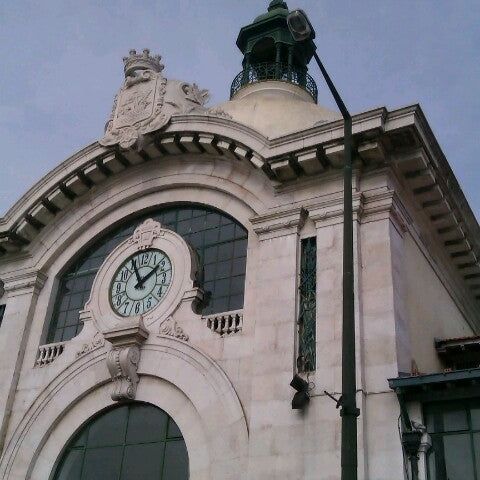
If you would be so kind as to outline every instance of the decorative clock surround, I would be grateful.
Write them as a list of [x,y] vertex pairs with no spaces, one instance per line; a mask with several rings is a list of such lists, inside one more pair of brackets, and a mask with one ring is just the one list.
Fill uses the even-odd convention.
[[[90,312],[93,321],[99,331],[105,332],[126,324],[128,320],[140,316],[131,311],[127,317],[113,308],[110,296],[112,286],[116,284],[116,278],[128,259],[136,259],[138,253],[148,253],[152,258],[154,252],[160,251],[167,259],[172,268],[166,277],[165,292],[156,299],[156,304],[143,314],[142,319],[147,330],[157,332],[160,324],[174,312],[184,297],[191,298],[193,292],[197,300],[201,300],[202,292],[194,285],[198,269],[196,254],[180,236],[171,230],[165,229],[156,221],[149,219],[137,227],[133,235],[114,249],[101,266],[94,281],[90,298],[85,306],[85,310]],[[153,258],[147,260],[151,265],[139,273],[144,276],[135,284],[151,281],[152,276],[146,279],[150,272],[154,271]],[[134,275],[133,268],[129,267]],[[157,270],[155,274],[159,275]]]
[[[183,301],[192,303],[192,307],[203,298],[202,292],[195,284],[198,267],[196,254],[180,236],[171,230],[165,229],[156,221],[148,219],[136,228],[132,236],[114,249],[101,266],[95,278],[90,297],[82,314],[84,323],[92,322],[105,339],[113,346],[107,355],[107,366],[114,383],[112,399],[116,401],[134,399],[139,378],[137,372],[141,356],[141,347],[152,332],[162,335],[172,336],[184,341],[188,341],[188,336],[171,316]],[[125,303],[131,301],[135,303],[125,308]],[[117,296],[121,294],[121,301],[116,305]],[[136,310],[145,312],[136,316]]]

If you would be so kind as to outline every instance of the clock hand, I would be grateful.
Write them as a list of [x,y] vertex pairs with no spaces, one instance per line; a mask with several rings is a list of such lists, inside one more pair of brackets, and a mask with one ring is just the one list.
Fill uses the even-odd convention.
[[138,288],[139,284],[140,285],[142,280],[139,274],[136,264],[135,260],[132,260],[132,264],[136,277],[137,281],[137,285],[135,285],[135,288]]
[[155,273],[159,266],[158,263],[152,270],[135,285],[135,288],[138,288],[139,286],[143,286],[144,283]]

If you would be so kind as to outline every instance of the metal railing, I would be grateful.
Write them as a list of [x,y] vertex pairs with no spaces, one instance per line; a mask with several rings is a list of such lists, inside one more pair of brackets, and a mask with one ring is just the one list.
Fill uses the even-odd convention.
[[231,98],[243,87],[249,84],[270,80],[282,81],[294,84],[299,86],[308,92],[317,103],[318,91],[317,86],[313,78],[304,70],[289,66],[283,63],[269,62],[252,65],[246,68],[236,76],[232,83],[230,97]]

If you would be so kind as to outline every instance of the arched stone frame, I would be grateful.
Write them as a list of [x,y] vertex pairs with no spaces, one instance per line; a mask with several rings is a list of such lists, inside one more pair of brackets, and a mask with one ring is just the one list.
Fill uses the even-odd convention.
[[[155,336],[144,345],[139,370],[140,380],[137,392],[137,400],[153,404],[162,409],[175,420],[183,434],[189,456],[190,480],[214,480],[241,479],[245,476],[248,430],[245,415],[234,388],[221,368],[195,347],[170,337]],[[102,348],[80,358],[66,368],[45,387],[28,410],[7,444],[0,465],[0,479],[45,480],[49,477],[56,461],[73,433],[97,412],[113,404],[110,395],[110,379],[105,364],[105,352]]]
[[[137,436],[133,438],[114,438],[118,443],[122,443],[123,459],[129,448],[141,448],[144,443],[158,445],[162,443],[166,446],[173,443],[180,451],[178,457],[165,450],[158,457],[158,452],[148,452],[145,459],[147,468],[152,466],[151,462],[161,458],[161,462],[155,465],[163,467],[161,472],[165,477],[165,462],[171,461],[169,467],[185,467],[188,479],[188,453],[186,448],[182,451],[180,445],[184,444],[183,434],[170,416],[164,411],[153,404],[142,401],[123,402],[107,407],[91,416],[70,438],[60,454],[51,470],[48,480],[54,480],[59,476],[65,476],[65,471],[69,469],[68,456],[79,447],[74,443],[80,438],[86,438],[86,442],[80,446],[83,456],[81,467],[83,471],[86,451],[92,447],[92,443],[88,438],[88,434],[98,421],[112,424],[112,416],[118,415],[118,411],[127,409],[127,416],[120,415],[121,421],[125,421],[125,428],[129,426],[131,415],[138,421],[138,413],[146,420],[149,425],[154,427],[154,431],[160,435],[153,437],[147,438],[147,443]],[[96,445],[92,448],[97,451],[106,447]],[[144,465],[139,465],[140,471]],[[150,431],[150,435],[154,432]]]
[[[36,246],[33,261],[36,269],[47,270],[63,249],[73,241],[77,243],[76,237],[86,228],[96,237],[105,229],[107,218],[111,224],[150,208],[171,203],[186,202],[198,203],[216,208],[230,215],[250,231],[249,220],[253,215],[264,212],[271,206],[273,194],[270,183],[263,174],[239,162],[211,157],[186,155],[159,159],[148,164],[148,170],[143,163],[118,174],[100,186],[94,188],[88,198],[82,198],[43,230],[39,238],[31,244]],[[98,227],[100,219],[104,225]]]
[[[263,168],[274,178],[270,168],[261,155],[271,147],[269,139],[250,127],[230,119],[214,116],[189,114],[173,116],[170,124],[162,133],[162,137],[168,136],[171,140],[185,134],[188,139],[193,135],[206,135],[209,141],[224,141],[215,148],[208,147],[199,157],[210,160],[214,159],[227,163],[235,158],[234,163],[245,165],[256,171],[267,180]],[[5,224],[1,231],[16,232],[23,217],[30,210],[46,195],[77,172],[81,172],[95,160],[100,160],[106,155],[113,153],[113,149],[101,146],[98,142],[94,142],[74,154],[48,173],[22,196],[7,212],[5,216]],[[176,160],[193,155],[179,152],[192,151],[183,147],[176,153],[161,154],[158,158],[158,153],[149,155],[150,163],[141,163],[141,168],[149,169],[152,163],[159,161],[163,162],[172,158]],[[80,193],[80,198],[84,199],[90,196],[87,188],[87,192]],[[230,150],[233,147],[239,151],[234,156]],[[113,177],[121,176],[124,172],[114,173]],[[246,160],[250,158],[249,152],[253,154],[254,160]],[[129,167],[127,171],[131,172],[137,167]],[[98,178],[93,184],[99,184]],[[103,178],[100,183],[105,184]],[[61,210],[66,210],[62,205]],[[51,224],[50,220],[46,223]]]
[[[267,181],[264,175],[248,166],[233,161],[202,156],[187,155],[168,159],[162,159],[155,164],[149,165],[148,179],[145,179],[145,165],[140,165],[104,183],[87,202],[81,201],[51,224],[46,227],[37,241],[41,239],[41,245],[36,244],[36,254],[32,261],[36,268],[48,273],[48,280],[40,295],[39,303],[36,310],[26,358],[27,365],[33,365],[35,361],[36,349],[44,337],[47,323],[52,311],[56,287],[56,279],[74,256],[94,239],[102,235],[109,226],[129,217],[152,208],[180,202],[201,204],[221,210],[239,221],[249,231],[249,250],[251,250],[250,241],[255,242],[256,238],[249,221],[252,216],[267,209],[271,200],[271,193],[266,190]],[[247,264],[247,274],[254,262],[250,252]]]

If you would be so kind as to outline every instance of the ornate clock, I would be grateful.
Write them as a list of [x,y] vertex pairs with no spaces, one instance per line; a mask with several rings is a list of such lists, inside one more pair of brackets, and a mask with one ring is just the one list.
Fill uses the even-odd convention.
[[110,302],[113,310],[122,317],[142,315],[157,306],[164,298],[169,289],[172,279],[172,265],[169,257],[162,251],[158,249],[148,249],[129,256],[118,268],[111,282],[110,291]]
[[91,317],[98,331],[103,332],[120,330],[141,319],[147,329],[160,329],[160,325],[168,319],[173,313],[181,310],[181,304],[196,309],[196,304],[201,301],[203,293],[195,284],[198,267],[197,255],[193,250],[177,233],[163,227],[157,222],[151,219],[147,219],[135,229],[134,234],[118,245],[108,256],[100,267],[94,280],[90,298],[85,306],[85,317]]
[[198,261],[195,251],[176,233],[152,219],[147,219],[134,230],[133,235],[122,242],[109,254],[100,267],[94,280],[90,297],[81,315],[85,326],[78,337],[87,351],[99,335],[111,344],[111,348],[107,353],[107,366],[114,382],[112,400],[134,399],[139,377],[137,372],[143,344],[152,332],[164,337],[173,337],[180,341],[189,341],[189,336],[178,323],[191,321],[193,326],[199,324],[192,319],[192,309],[196,314],[196,305],[203,300],[203,292],[196,284]]

